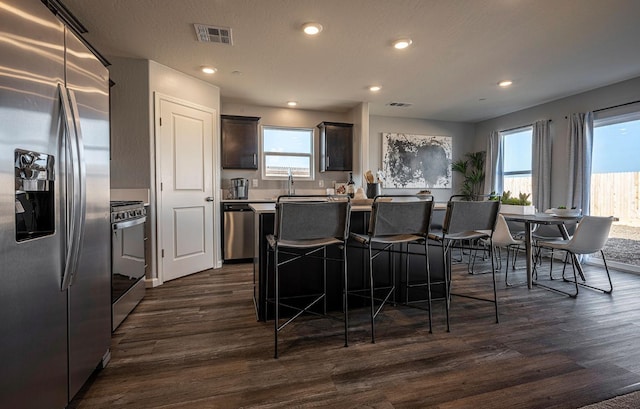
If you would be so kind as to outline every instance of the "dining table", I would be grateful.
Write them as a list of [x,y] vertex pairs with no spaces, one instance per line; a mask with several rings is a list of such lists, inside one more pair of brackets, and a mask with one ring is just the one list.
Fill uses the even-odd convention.
[[[537,225],[557,225],[562,236],[566,241],[570,238],[565,224],[573,224],[578,223],[582,216],[561,217],[550,213],[518,214],[502,213],[503,217],[508,221],[523,223],[525,228],[525,238],[526,264],[527,286],[530,290],[534,285],[533,276],[534,265],[533,254],[533,231]],[[575,259],[578,274],[584,281],[584,274],[580,263]]]

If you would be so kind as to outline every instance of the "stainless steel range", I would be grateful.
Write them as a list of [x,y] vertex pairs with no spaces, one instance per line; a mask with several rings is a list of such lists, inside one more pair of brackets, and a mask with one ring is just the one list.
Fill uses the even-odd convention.
[[144,281],[145,269],[145,258],[144,245],[145,241],[144,224],[146,220],[146,210],[142,201],[111,201],[112,255],[112,330],[116,329],[120,324],[138,304],[145,294],[145,285]]

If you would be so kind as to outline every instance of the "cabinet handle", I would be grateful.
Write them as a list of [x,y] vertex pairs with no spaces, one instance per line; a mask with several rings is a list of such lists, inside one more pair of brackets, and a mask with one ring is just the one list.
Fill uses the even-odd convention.
[[206,196],[205,201],[209,202],[213,202],[214,200],[214,198],[212,197],[207,197]]
[[330,158],[327,154],[326,159],[326,168],[328,169],[330,166]]
[[253,165],[256,166],[257,166],[257,155],[255,152],[253,155]]

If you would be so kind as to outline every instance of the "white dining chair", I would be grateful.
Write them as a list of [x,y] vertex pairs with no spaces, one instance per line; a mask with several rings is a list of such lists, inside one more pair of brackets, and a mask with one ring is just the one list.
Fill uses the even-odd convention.
[[[606,244],[614,218],[610,217],[584,216],[579,223],[572,238],[567,240],[540,241],[536,244],[543,248],[566,251],[571,257],[573,272],[573,280],[565,278],[566,263],[564,264],[562,277],[564,281],[572,282],[575,286],[575,293],[571,293],[541,284],[537,281],[536,285],[574,297],[578,295],[578,288],[581,286],[601,291],[605,293],[610,293],[614,290],[603,249]],[[604,289],[589,285],[583,282],[579,282],[576,275],[576,264],[578,262],[577,256],[590,254],[598,252],[601,254],[605,269],[609,285],[609,289]]]
[[514,238],[504,217],[502,214],[498,214],[496,225],[493,235],[493,247],[499,250],[496,252],[498,261],[498,269],[501,269],[501,257],[499,249],[504,247],[506,251],[505,284],[508,286],[513,286],[514,284],[509,283],[508,279],[509,265],[509,261],[511,257],[511,250],[514,250],[512,268],[515,269],[515,264],[518,251],[520,247],[524,248],[524,240]]

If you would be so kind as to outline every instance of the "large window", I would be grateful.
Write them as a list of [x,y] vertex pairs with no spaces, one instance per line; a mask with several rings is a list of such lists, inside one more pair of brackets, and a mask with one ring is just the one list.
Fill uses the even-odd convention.
[[504,173],[503,184],[504,192],[510,191],[512,197],[518,197],[519,193],[532,194],[532,128],[531,126],[504,132],[502,132],[503,140]]
[[594,125],[590,203],[590,214],[598,216],[615,216],[618,220],[613,226],[605,252],[609,261],[626,265],[628,269],[640,272],[640,111],[595,120]]
[[262,129],[262,175],[263,179],[282,179],[287,177],[290,170],[296,179],[305,179],[312,180],[314,174],[313,141],[314,129],[302,128],[289,128],[264,126]]

